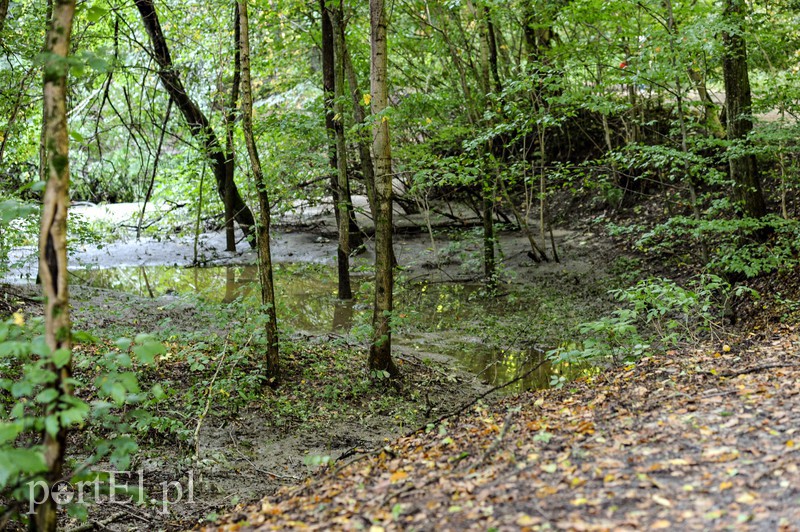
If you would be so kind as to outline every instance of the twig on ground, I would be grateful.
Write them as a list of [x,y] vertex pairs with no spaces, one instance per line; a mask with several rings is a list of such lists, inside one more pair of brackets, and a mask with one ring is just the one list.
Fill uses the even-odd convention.
[[203,412],[199,417],[194,433],[195,454],[195,458],[199,459],[200,455],[199,448],[200,445],[199,440],[199,434],[203,421],[208,413],[213,395],[213,387],[216,379],[222,367],[224,361],[227,355],[227,339],[223,347],[222,355],[218,363],[214,374],[208,387],[206,403]]
[[103,529],[113,522],[127,515],[125,512],[119,512],[114,514],[103,520],[93,520],[73,528],[67,530],[66,532],[85,532],[96,528]]

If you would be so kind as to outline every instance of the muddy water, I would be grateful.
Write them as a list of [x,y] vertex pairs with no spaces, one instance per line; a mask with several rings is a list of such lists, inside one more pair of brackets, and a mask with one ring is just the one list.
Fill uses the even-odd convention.
[[[450,356],[489,385],[504,384],[537,367],[528,377],[508,387],[509,391],[548,387],[554,374],[570,373],[570,368],[554,367],[546,363],[541,349],[501,346],[470,329],[469,325],[476,315],[490,313],[502,317],[502,307],[481,296],[479,284],[418,284],[406,286],[398,291],[397,308],[400,320],[395,340],[395,351],[399,356],[422,360]],[[274,271],[279,322],[282,330],[315,334],[334,332],[347,333],[363,328],[371,319],[371,295],[370,277],[354,275],[353,282],[356,294],[352,301],[342,302],[336,299],[337,286],[334,268],[318,265],[278,264]],[[212,302],[225,303],[244,298],[256,304],[258,296],[258,274],[256,266],[231,266],[200,268],[185,268],[165,266],[142,266],[73,271],[71,282],[129,293],[144,297],[181,296],[198,297]]]

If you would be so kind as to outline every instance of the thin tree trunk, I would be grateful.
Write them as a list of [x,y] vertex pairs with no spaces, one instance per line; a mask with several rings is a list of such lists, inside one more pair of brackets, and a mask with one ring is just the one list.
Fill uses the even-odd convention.
[[[165,89],[181,112],[185,119],[191,132],[203,146],[205,154],[209,160],[214,174],[218,193],[223,202],[226,202],[227,178],[226,164],[227,160],[220,143],[208,119],[193,100],[188,95],[177,72],[174,68],[169,50],[152,0],[134,0],[152,44],[154,57],[159,66],[159,76]],[[255,220],[251,211],[242,198],[235,184],[231,184],[230,195],[235,219],[247,237],[251,236]],[[248,239],[252,248],[257,244],[253,239]]]
[[[375,178],[373,162],[369,144],[364,135],[359,135],[357,140],[359,149],[360,161],[364,183],[367,193],[370,210],[374,221],[376,212],[375,201]],[[366,116],[360,92],[356,73],[352,63],[348,47],[345,41],[344,57],[345,63],[345,69],[349,84],[354,111],[354,119],[357,124],[362,125],[366,123]]]
[[234,222],[235,211],[233,206],[235,183],[234,179],[235,171],[234,129],[236,116],[236,110],[239,98],[241,59],[240,20],[239,3],[235,2],[234,9],[233,25],[234,29],[234,56],[233,77],[227,111],[225,115],[225,130],[226,134],[224,200],[225,218],[224,222],[226,238],[226,250],[230,252],[236,252],[236,242]]
[[496,95],[500,97],[502,90],[502,85],[499,74],[498,63],[497,38],[496,39],[495,28],[490,9],[488,6],[484,6],[484,13],[486,21],[486,33],[488,48],[488,59],[489,67]]
[[[45,143],[46,125],[46,117],[43,112],[41,129],[40,130],[39,155],[39,182],[46,182],[48,178],[48,173],[46,161]],[[53,0],[47,0],[45,17],[46,33],[50,31],[52,23],[53,7]],[[43,52],[47,50],[47,42],[43,48]],[[36,281],[40,281],[39,276]]]
[[[45,339],[51,354],[71,350],[71,333],[67,265],[67,213],[69,201],[69,142],[66,105],[68,67],[64,59],[68,56],[76,0],[57,0],[54,6],[51,29],[47,32],[46,49],[48,53],[43,83],[45,130],[45,157],[48,177],[43,206],[39,244],[39,269],[45,300]],[[48,468],[46,479],[50,486],[61,479],[67,439],[67,428],[60,425],[56,432],[45,431],[43,437],[44,456]],[[57,377],[49,386],[58,391],[58,398],[47,406],[47,415],[55,415],[63,398],[72,394],[71,355],[61,364],[50,361],[49,368]],[[55,531],[57,523],[57,506],[52,497],[47,497],[36,509],[35,523],[38,530],[48,532]]]
[[2,32],[4,28],[5,21],[7,16],[9,4],[9,0],[0,0],[0,42],[2,42]]
[[[744,12],[746,8],[744,0],[725,0],[723,15],[727,30],[723,32],[723,73],[726,96],[727,122],[727,137],[730,142],[744,142],[753,128],[751,94],[747,61],[747,49],[744,34]],[[744,215],[755,218],[766,216],[766,206],[762,191],[754,154],[729,156],[730,177],[734,183],[734,197],[741,207]]]
[[147,205],[151,197],[153,189],[162,150],[168,122],[170,117],[172,106],[172,100],[170,97],[160,131],[158,146],[155,154],[151,176],[145,196],[136,229],[136,238],[139,239],[141,235],[141,231]]
[[[672,68],[675,73],[675,86],[677,111],[681,135],[681,150],[684,155],[683,173],[689,189],[691,205],[694,219],[699,222],[702,218],[698,201],[694,177],[691,173],[689,166],[688,130],[684,114],[683,103],[683,90],[681,80],[678,74],[676,58],[677,54],[675,43],[677,29],[671,0],[664,0],[664,4],[667,11],[667,27],[670,33],[670,55]],[[701,234],[697,239],[703,262],[708,263],[709,255],[704,241]]]
[[721,123],[716,104],[711,98],[706,86],[705,77],[700,71],[690,66],[688,69],[688,75],[694,86],[699,98],[703,105],[704,115],[704,122],[710,133],[716,137],[721,138],[725,136],[725,128]]
[[338,4],[328,11],[332,23],[334,39],[334,127],[336,150],[338,199],[339,203],[334,207],[339,211],[338,222],[339,240],[337,254],[338,278],[338,296],[340,300],[348,300],[352,298],[349,269],[350,247],[348,197],[349,183],[347,171],[347,153],[344,129],[344,116],[342,100],[345,96],[344,85],[344,40],[343,17],[343,1],[339,0]]
[[493,180],[485,179],[482,190],[482,214],[484,247],[484,276],[489,284],[493,285],[496,279],[495,256],[494,208],[494,197],[495,193]]
[[[336,126],[334,122],[335,72],[334,30],[331,10],[327,5],[334,0],[319,0],[320,5],[321,19],[323,91],[325,114],[325,125],[329,143],[328,151],[329,155],[329,164],[331,169],[330,188],[338,228],[341,223],[339,219],[340,212],[338,207],[340,200],[338,177],[338,167],[336,143]],[[360,248],[363,244],[361,232],[355,220],[349,188],[344,199],[347,203],[348,215],[348,229],[350,249]]]
[[391,357],[391,316],[393,309],[392,226],[392,176],[389,119],[381,115],[388,105],[387,69],[388,65],[387,48],[387,13],[385,9],[385,0],[370,0],[371,54],[371,97],[372,113],[379,118],[375,121],[373,147],[376,179],[375,186],[377,210],[375,224],[376,229],[375,294],[373,320],[374,339],[370,349],[369,360],[369,368],[374,371],[386,371],[392,376],[398,376],[399,372]]
[[270,202],[253,133],[252,119],[253,109],[252,87],[250,67],[249,22],[247,4],[247,0],[238,2],[241,34],[241,80],[243,129],[252,171],[255,179],[260,205],[260,223],[257,229],[259,258],[259,276],[261,284],[261,299],[267,313],[266,333],[268,344],[266,360],[268,376],[274,385],[279,380],[279,347],[270,241]]

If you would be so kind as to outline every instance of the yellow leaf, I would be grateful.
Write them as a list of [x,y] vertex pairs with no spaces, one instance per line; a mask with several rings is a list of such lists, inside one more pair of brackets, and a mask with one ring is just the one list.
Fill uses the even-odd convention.
[[16,312],[12,314],[13,323],[17,326],[21,327],[25,325],[24,315],[20,312]]
[[372,98],[370,94],[366,93],[367,94],[363,94],[363,99],[364,105],[370,105],[371,99]]
[[749,504],[753,503],[756,499],[756,497],[751,493],[744,493],[736,497],[736,502],[740,503],[741,504]]
[[725,344],[722,348],[723,352],[727,352],[726,353],[731,351],[731,347],[729,345]]
[[393,483],[395,483],[405,479],[409,476],[408,475],[405,471],[397,470],[399,471],[396,471],[391,475],[390,480]]
[[652,499],[656,503],[662,506],[667,507],[672,507],[672,502],[667,499],[658,495],[653,495]]
[[795,441],[793,440],[788,440],[786,443],[786,447],[791,448],[795,447]]
[[733,483],[729,481],[725,481],[721,483],[720,483],[719,487],[720,491],[723,491],[729,489],[733,487]]
[[521,514],[516,521],[517,526],[532,526],[537,524],[541,522],[541,520],[536,519],[527,514]]
[[580,506],[584,505],[588,503],[588,499],[584,497],[579,497],[569,502],[574,506]]

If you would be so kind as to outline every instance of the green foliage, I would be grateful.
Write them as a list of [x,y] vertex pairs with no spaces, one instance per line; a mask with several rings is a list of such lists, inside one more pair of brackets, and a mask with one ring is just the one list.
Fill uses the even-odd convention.
[[42,334],[43,323],[41,319],[26,320],[21,313],[16,313],[12,318],[0,324],[0,455],[0,492],[16,501],[25,502],[31,493],[30,485],[42,479],[47,470],[40,435],[46,433],[54,436],[63,429],[82,435],[86,445],[84,462],[68,473],[86,477],[91,466],[104,459],[120,470],[125,470],[138,447],[135,441],[136,427],[150,415],[142,408],[163,397],[158,388],[142,389],[137,374],[140,368],[152,362],[155,356],[164,352],[163,345],[146,335],[137,336],[136,342],[122,338],[110,349],[100,349],[99,355],[91,355],[97,346],[90,335],[76,334],[81,343],[74,351],[75,376],[63,383],[75,391],[66,395],[52,386],[57,377],[55,372],[70,363],[72,356],[68,350],[50,351]]
[[[654,279],[642,280],[632,287],[610,291],[614,298],[622,306],[600,319],[580,324],[576,331],[579,338],[547,354],[551,359],[559,363],[604,362],[621,363],[634,361],[652,350],[673,348],[683,342],[695,341],[701,333],[715,334],[721,327],[721,316],[725,301],[732,291],[730,285],[717,276],[705,275],[689,281],[685,288],[668,279]],[[744,293],[741,289],[736,291],[737,295]]]
[[[739,275],[750,278],[776,271],[790,271],[798,262],[798,253],[800,249],[800,223],[796,220],[787,220],[774,215],[770,215],[761,219],[745,218],[719,218],[698,220],[684,216],[675,216],[642,235],[636,242],[638,249],[644,252],[663,255],[685,251],[685,242],[704,242],[709,251],[708,269],[720,275]],[[726,200],[715,203],[715,211],[724,211],[730,205]],[[758,234],[770,234],[766,243],[759,242]],[[687,256],[687,263],[699,262],[700,256]]]

